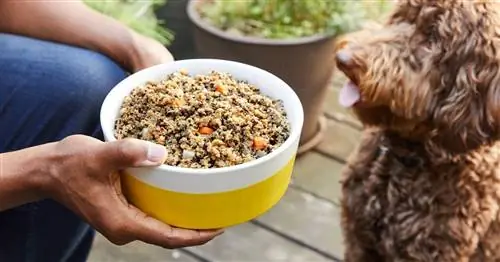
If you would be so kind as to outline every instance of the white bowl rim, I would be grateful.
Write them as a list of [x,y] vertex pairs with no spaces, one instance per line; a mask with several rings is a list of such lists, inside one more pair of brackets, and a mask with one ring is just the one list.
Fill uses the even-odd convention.
[[[117,84],[112,89],[105,98],[101,106],[100,117],[101,128],[105,138],[108,137],[110,142],[117,140],[112,130],[107,129],[103,124],[103,118],[110,100],[115,90],[119,88],[124,88],[128,86],[127,83],[131,77],[136,77],[139,75],[144,74],[157,68],[165,67],[165,71],[169,71],[170,66],[174,67],[175,64],[185,64],[181,67],[189,71],[189,66],[195,63],[214,63],[214,70],[217,70],[216,63],[234,64],[233,65],[246,68],[246,70],[258,72],[274,79],[290,92],[291,98],[289,102],[293,104],[292,110],[297,110],[296,114],[297,128],[292,128],[289,136],[282,145],[263,157],[240,164],[226,167],[210,168],[188,168],[168,165],[164,164],[154,167],[147,167],[161,171],[174,172],[189,175],[205,175],[225,173],[233,173],[260,165],[283,153],[285,150],[294,145],[295,141],[299,140],[304,120],[304,114],[302,104],[297,95],[287,83],[279,77],[263,69],[247,64],[229,60],[204,58],[177,60],[172,62],[155,65],[136,72],[128,76]],[[164,73],[166,74],[173,73],[173,71]],[[287,118],[291,115],[287,113]],[[290,123],[293,122],[289,119]]]

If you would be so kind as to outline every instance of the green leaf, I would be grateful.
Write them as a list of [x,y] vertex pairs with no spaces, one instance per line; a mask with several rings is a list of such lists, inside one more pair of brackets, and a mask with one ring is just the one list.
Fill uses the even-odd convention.
[[154,10],[158,7],[165,4],[167,0],[122,0],[106,1],[84,0],[84,3],[97,11],[114,18],[141,34],[151,37],[168,46],[172,41],[174,37],[173,32],[164,26],[164,21],[157,19]]
[[200,9],[200,15],[221,29],[234,29],[247,35],[271,38],[296,38],[319,34],[340,34],[355,30],[359,27],[364,20],[380,17],[393,5],[390,0],[374,0],[370,1],[354,0],[348,2],[344,0],[212,0],[203,2]]

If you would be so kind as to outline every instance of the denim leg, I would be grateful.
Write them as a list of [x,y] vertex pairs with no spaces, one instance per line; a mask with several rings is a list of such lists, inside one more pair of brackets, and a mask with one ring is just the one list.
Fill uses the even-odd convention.
[[[0,34],[0,152],[7,152],[58,140],[73,134],[83,134],[102,139],[99,121],[99,113],[101,104],[110,89],[126,76],[126,72],[108,58],[96,52],[60,44],[7,34]],[[92,242],[94,233],[90,227],[71,212],[52,200],[45,200],[9,210],[0,213],[0,261],[13,262],[52,262],[67,261],[74,262],[85,261]]]

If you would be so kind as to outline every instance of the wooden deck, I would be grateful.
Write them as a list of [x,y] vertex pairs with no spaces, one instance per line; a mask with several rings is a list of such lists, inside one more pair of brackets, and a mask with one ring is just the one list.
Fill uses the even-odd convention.
[[340,231],[338,199],[340,193],[339,174],[346,158],[357,144],[360,136],[360,124],[347,112],[337,106],[337,98],[338,86],[344,79],[336,78],[330,90],[324,112],[328,118],[328,134],[318,148],[298,158],[294,172],[293,182],[286,195],[275,208],[256,220],[227,230],[222,236],[203,246],[176,250],[167,250],[139,243],[134,243],[121,247],[114,246],[100,236],[97,239],[88,262],[157,262],[161,261],[204,262],[269,262],[273,261],[306,262],[341,261],[343,249]]

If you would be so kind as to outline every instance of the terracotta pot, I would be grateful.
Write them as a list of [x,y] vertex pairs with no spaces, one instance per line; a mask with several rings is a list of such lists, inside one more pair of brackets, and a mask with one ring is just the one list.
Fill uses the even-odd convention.
[[280,77],[292,87],[299,97],[303,105],[305,120],[301,138],[299,153],[303,153],[320,143],[325,127],[325,121],[322,121],[323,113],[323,106],[326,96],[327,89],[331,82],[335,65],[334,56],[334,37],[322,35],[296,39],[284,40],[267,39],[234,35],[225,32],[211,25],[201,18],[196,9],[199,0],[190,0],[187,6],[188,17],[194,25],[194,33],[195,45],[198,55],[205,58],[214,58],[230,60],[241,62],[262,68]]

